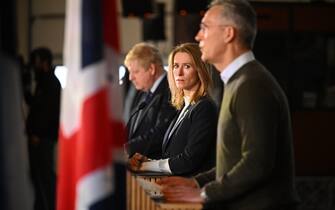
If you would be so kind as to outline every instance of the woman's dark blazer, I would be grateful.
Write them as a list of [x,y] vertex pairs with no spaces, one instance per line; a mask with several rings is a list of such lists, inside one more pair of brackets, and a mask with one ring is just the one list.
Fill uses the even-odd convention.
[[174,118],[167,131],[163,139],[162,152],[162,158],[169,158],[169,166],[172,174],[177,175],[190,176],[209,169],[215,165],[216,137],[218,110],[213,100],[206,96],[203,96],[197,103],[190,105],[189,110],[186,115],[171,135],[169,139],[168,137],[170,132],[177,119],[179,114]]

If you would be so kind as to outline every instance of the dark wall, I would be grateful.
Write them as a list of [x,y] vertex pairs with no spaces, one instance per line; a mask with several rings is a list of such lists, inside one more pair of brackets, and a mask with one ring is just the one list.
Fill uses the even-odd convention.
[[[319,110],[333,108],[327,102],[327,94],[328,88],[335,85],[335,67],[330,65],[331,54],[335,49],[331,49],[332,43],[335,39],[335,24],[331,21],[335,19],[335,4],[321,3],[253,3],[256,9],[258,17],[258,27],[259,31],[257,37],[254,51],[257,59],[266,65],[282,86],[288,96],[292,111],[297,111],[307,109]],[[308,99],[306,96],[307,93],[315,97]]]
[[16,23],[16,1],[14,0],[2,0],[0,4],[0,50],[9,54],[13,56],[15,56],[17,52],[17,48]]

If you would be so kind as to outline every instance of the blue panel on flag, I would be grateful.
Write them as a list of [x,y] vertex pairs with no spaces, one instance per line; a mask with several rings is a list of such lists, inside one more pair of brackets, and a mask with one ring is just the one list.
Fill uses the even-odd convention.
[[82,15],[82,67],[89,65],[98,61],[102,59],[103,53],[103,22],[101,3],[101,0],[83,0]]

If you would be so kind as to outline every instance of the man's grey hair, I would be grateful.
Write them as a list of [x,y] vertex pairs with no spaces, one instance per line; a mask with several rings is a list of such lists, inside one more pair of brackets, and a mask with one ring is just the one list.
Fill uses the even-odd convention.
[[214,0],[210,3],[209,8],[216,6],[222,6],[223,8],[221,15],[224,18],[232,22],[238,31],[238,38],[243,45],[248,48],[252,49],[254,44],[257,32],[257,19],[256,12],[247,0]]

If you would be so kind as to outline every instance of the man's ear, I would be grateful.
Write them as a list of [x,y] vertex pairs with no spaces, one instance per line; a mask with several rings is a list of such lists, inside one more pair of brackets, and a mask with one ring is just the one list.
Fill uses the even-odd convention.
[[235,28],[230,26],[227,26],[225,29],[224,36],[226,44],[227,43],[228,43],[235,39],[237,35],[236,32],[237,34],[237,32]]
[[151,75],[155,75],[156,73],[156,68],[155,64],[151,63],[148,70],[149,70]]

